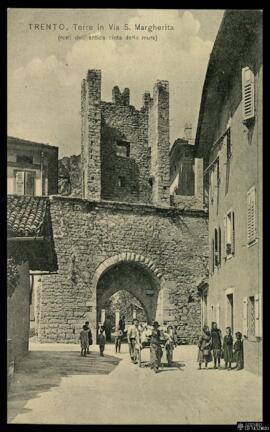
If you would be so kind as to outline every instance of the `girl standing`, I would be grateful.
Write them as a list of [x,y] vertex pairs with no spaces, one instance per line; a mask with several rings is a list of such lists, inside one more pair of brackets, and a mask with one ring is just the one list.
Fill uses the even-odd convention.
[[205,363],[205,368],[207,368],[209,362],[212,361],[211,348],[211,334],[207,325],[204,325],[201,336],[200,337],[198,345],[199,350],[198,351],[198,355],[197,360],[199,364],[199,368],[197,369],[201,369],[201,365],[204,361]]
[[230,327],[226,327],[226,335],[224,336],[223,345],[224,360],[225,364],[225,369],[230,370],[231,370],[231,365],[233,357],[233,338],[231,333],[231,329]]

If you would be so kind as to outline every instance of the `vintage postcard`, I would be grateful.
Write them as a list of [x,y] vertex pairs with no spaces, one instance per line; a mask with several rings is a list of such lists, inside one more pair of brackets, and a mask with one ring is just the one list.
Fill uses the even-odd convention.
[[263,11],[259,10],[90,9],[8,8],[8,109],[7,172],[8,296],[7,300],[8,394],[8,424],[35,424],[110,425],[119,424],[234,425],[236,430],[269,430],[262,413],[263,292],[262,287],[262,26]]

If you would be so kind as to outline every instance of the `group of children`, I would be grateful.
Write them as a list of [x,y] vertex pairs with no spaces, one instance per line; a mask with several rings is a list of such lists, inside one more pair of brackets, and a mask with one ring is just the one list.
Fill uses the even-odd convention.
[[213,322],[211,332],[208,326],[205,325],[199,340],[198,347],[198,356],[197,360],[199,364],[199,370],[203,362],[205,363],[205,368],[207,368],[209,363],[214,359],[214,369],[220,368],[221,358],[223,358],[225,363],[225,369],[230,370],[232,369],[232,363],[236,362],[236,370],[240,370],[243,369],[243,346],[242,335],[239,331],[235,333],[236,339],[235,343],[233,345],[233,339],[232,332],[230,327],[226,327],[226,333],[222,341],[222,337],[221,332],[218,328],[216,322]]

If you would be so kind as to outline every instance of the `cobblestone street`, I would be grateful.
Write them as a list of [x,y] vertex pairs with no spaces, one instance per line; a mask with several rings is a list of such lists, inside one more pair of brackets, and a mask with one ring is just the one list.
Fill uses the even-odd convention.
[[[206,370],[197,370],[196,358],[197,350],[195,346],[180,346],[174,352],[174,366],[170,368],[164,366],[157,375],[147,367],[140,368],[130,362],[127,345],[123,345],[121,354],[115,354],[113,345],[107,345],[104,358],[99,358],[98,347],[93,347],[90,355],[86,358],[80,357],[78,344],[40,344],[31,342],[29,355],[22,361],[13,379],[9,393],[8,410],[8,423],[70,424],[233,424],[239,421],[260,421],[262,417],[261,391],[261,379],[247,371],[212,370],[212,365]],[[143,350],[142,366],[146,365],[149,354],[149,350]]]

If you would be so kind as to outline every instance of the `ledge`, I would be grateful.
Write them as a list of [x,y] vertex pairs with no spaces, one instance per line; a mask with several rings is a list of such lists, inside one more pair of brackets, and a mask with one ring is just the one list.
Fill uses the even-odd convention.
[[141,203],[131,203],[118,201],[96,200],[89,200],[77,197],[73,197],[57,195],[50,195],[49,198],[50,202],[57,201],[65,201],[74,204],[79,204],[87,206],[89,210],[93,210],[101,208],[106,209],[124,211],[130,212],[133,211],[141,213],[158,214],[166,216],[188,215],[189,216],[208,218],[208,210],[201,210],[182,208],[177,208],[170,206],[157,206],[149,204]]

